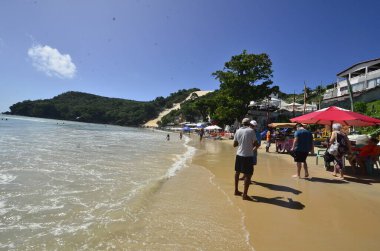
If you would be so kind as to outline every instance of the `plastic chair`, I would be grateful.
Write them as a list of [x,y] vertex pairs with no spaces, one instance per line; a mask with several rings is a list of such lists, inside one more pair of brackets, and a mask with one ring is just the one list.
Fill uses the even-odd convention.
[[317,149],[316,160],[316,165],[318,165],[318,158],[322,158],[323,160],[326,149],[319,149],[318,151]]

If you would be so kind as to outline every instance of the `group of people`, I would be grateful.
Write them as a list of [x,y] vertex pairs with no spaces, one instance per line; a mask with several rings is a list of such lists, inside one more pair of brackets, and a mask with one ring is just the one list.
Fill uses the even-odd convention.
[[[248,118],[244,118],[242,121],[242,126],[236,132],[234,136],[233,146],[237,148],[235,163],[235,175],[234,179],[235,183],[235,195],[242,196],[243,200],[249,200],[248,191],[252,176],[254,171],[254,167],[257,163],[257,150],[260,145],[260,135],[256,129],[257,123],[253,119],[252,121]],[[291,154],[296,164],[296,174],[291,177],[300,178],[302,167],[304,170],[304,176],[305,178],[309,177],[308,166],[306,160],[309,154],[309,153],[314,154],[314,150],[313,137],[311,132],[305,128],[302,124],[298,123],[295,130],[293,144],[291,150]],[[342,179],[344,179],[344,175],[343,171],[344,165],[344,155],[353,153],[350,142],[346,134],[342,130],[341,124],[337,123],[332,126],[333,131],[329,140],[329,146],[338,143],[339,145],[337,153],[333,155],[334,161],[334,168],[333,175]],[[244,180],[244,189],[242,193],[238,188],[239,180]],[[239,178],[241,173],[244,174],[243,178]],[[267,136],[267,142],[271,139]]]
[[354,153],[356,154],[348,155],[348,159],[350,163],[351,166],[355,166],[356,167],[355,172],[358,174],[367,174],[371,175],[372,173],[371,165],[372,165],[377,162],[380,154],[380,146],[378,145],[379,141],[379,140],[373,137],[368,140],[368,143],[364,146],[360,148],[358,148],[352,147],[352,152],[356,152]]

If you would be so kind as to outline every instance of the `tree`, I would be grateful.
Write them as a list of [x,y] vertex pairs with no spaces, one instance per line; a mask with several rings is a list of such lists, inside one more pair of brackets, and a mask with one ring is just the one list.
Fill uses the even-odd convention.
[[367,112],[367,103],[363,102],[355,102],[354,105],[354,110],[359,113],[366,114]]
[[315,93],[318,98],[318,109],[320,109],[321,105],[321,101],[326,90],[322,85],[318,85],[315,89]]
[[268,97],[271,93],[277,93],[279,90],[278,86],[269,87],[272,85],[272,63],[268,55],[264,53],[260,54],[248,54],[245,49],[241,54],[232,57],[230,61],[226,62],[223,70],[216,71],[212,75],[220,81],[220,89],[216,98],[218,105],[215,111],[215,115],[217,120],[230,124],[237,118],[239,120],[247,114],[249,102],[253,100],[261,100]]

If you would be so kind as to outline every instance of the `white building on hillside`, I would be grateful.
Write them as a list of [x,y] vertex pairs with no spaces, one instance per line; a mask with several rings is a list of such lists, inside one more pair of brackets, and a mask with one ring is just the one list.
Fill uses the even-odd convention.
[[318,110],[317,109],[317,105],[315,103],[309,104],[303,105],[305,104],[292,103],[288,103],[285,101],[280,99],[279,100],[277,95],[272,94],[269,99],[265,99],[260,102],[251,101],[249,105],[247,106],[253,109],[267,111],[267,110],[272,111],[281,110],[301,112],[305,111],[307,113]]
[[324,95],[324,99],[333,98],[343,96],[349,94],[347,79],[349,80],[352,87],[353,93],[358,92],[366,91],[375,87],[380,86],[380,58],[367,61],[358,63],[348,68],[337,74],[337,83],[335,87],[336,88],[328,89]]

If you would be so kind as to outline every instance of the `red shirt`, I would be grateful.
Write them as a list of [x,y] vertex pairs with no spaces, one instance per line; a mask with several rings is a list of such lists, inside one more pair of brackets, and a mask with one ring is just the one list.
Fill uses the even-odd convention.
[[380,147],[376,145],[367,145],[360,149],[359,157],[360,155],[360,157],[375,156],[380,154]]

